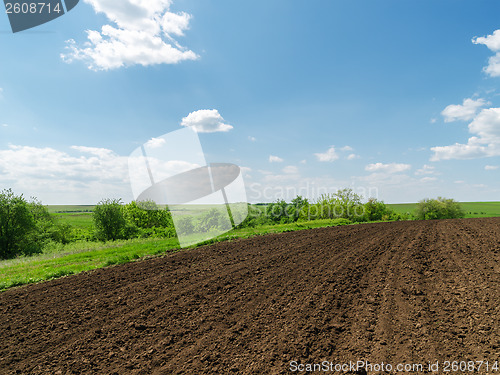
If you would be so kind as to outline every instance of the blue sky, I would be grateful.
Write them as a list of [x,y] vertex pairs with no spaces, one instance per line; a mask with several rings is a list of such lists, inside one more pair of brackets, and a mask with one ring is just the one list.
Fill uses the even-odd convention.
[[208,162],[229,162],[242,166],[249,200],[255,202],[305,195],[313,200],[320,194],[349,186],[364,197],[375,196],[390,203],[409,202],[440,195],[463,201],[500,200],[500,30],[500,5],[497,1],[435,0],[338,1],[334,0],[208,1],[200,0],[82,0],[71,12],[49,23],[24,32],[12,34],[6,15],[0,16],[0,188],[13,188],[16,193],[38,197],[44,204],[93,204],[105,197],[121,197],[126,201],[133,199],[126,162],[133,150],[151,139],[189,125],[197,129]]

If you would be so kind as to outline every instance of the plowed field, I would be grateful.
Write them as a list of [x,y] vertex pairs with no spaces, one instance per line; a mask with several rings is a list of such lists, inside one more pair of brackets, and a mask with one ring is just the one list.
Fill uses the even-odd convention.
[[[306,373],[307,366],[327,361],[331,366],[364,360],[374,364],[391,364],[394,373],[431,373],[427,363],[439,364],[439,374],[444,372],[445,361],[489,361],[488,367],[475,362],[477,374],[500,373],[492,367],[500,357],[500,218],[415,222],[397,222],[336,227],[262,236],[222,243],[10,290],[0,294],[0,374],[279,374]],[[425,364],[422,369],[398,372],[393,368],[398,364]],[[368,374],[383,373],[369,369]]]

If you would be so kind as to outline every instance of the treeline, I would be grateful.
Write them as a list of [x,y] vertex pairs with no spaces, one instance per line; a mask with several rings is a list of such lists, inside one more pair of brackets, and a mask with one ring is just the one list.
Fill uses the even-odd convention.
[[[92,213],[93,226],[89,229],[76,228],[66,223],[59,222],[40,202],[33,198],[29,201],[22,196],[17,196],[9,189],[0,192],[0,259],[7,259],[22,255],[30,255],[41,253],[45,246],[55,243],[62,244],[78,241],[112,241],[124,239],[156,237],[165,238],[175,237],[176,233],[183,234],[217,231],[227,231],[231,229],[231,225],[227,218],[227,212],[213,208],[196,217],[187,215],[179,220],[175,228],[170,211],[166,208],[159,207],[153,202],[133,202],[125,204],[119,199],[104,199],[96,205]],[[328,219],[342,219],[344,224],[353,223],[379,221],[444,219],[465,217],[465,213],[457,201],[440,197],[436,199],[425,199],[419,202],[414,213],[400,214],[395,212],[382,201],[372,198],[363,204],[362,198],[350,189],[342,189],[333,194],[324,194],[316,202],[312,203],[302,196],[298,196],[289,203],[283,200],[264,205],[248,205],[248,215],[238,227],[251,227]]]
[[344,219],[351,223],[383,221],[422,220],[463,218],[465,213],[460,204],[452,199],[448,199],[440,197],[436,199],[424,199],[418,202],[415,212],[403,213],[397,213],[382,201],[370,197],[364,204],[360,195],[354,193],[352,189],[342,189],[332,194],[323,194],[315,203],[311,203],[300,195],[288,203],[282,199],[264,206],[249,206],[249,214],[247,218],[241,225],[246,226],[254,226],[270,224],[283,224],[301,221],[309,221],[325,219]]
[[275,202],[268,204],[263,208],[256,206],[250,206],[249,211],[249,215],[246,220],[241,224],[244,226],[253,226],[269,224],[283,224],[301,221],[309,221],[327,219],[345,219],[347,223],[378,221],[410,220],[412,216],[405,214],[399,214],[390,209],[385,203],[374,198],[370,198],[366,203],[362,203],[362,198],[359,194],[354,193],[352,189],[343,189],[331,194],[322,194],[315,203],[311,203],[304,197],[298,196],[289,203],[283,200],[279,200]]

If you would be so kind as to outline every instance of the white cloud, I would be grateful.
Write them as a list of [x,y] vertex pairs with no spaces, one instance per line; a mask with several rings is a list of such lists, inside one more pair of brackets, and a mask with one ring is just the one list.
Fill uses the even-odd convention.
[[493,52],[495,52],[495,55],[489,58],[488,65],[483,69],[486,73],[492,77],[496,77],[500,76],[500,30],[496,30],[493,34],[485,37],[476,37],[471,40],[475,44],[483,44]]
[[339,150],[344,151],[353,151],[353,148],[347,145],[343,147]]
[[499,169],[499,166],[487,165],[483,168],[486,170],[495,170]]
[[428,175],[437,174],[437,173],[434,166],[426,165],[425,165],[420,169],[418,169],[415,173],[415,175]]
[[181,122],[181,126],[192,127],[198,132],[203,133],[222,132],[226,132],[234,128],[233,126],[224,123],[223,117],[219,114],[218,110],[212,109],[214,110],[201,110],[195,111],[191,113],[187,116],[183,118]]
[[352,153],[353,154],[349,154],[347,157],[347,160],[352,160],[359,159],[360,157],[359,155]]
[[184,36],[184,31],[188,29],[191,16],[185,12],[175,13],[169,12],[172,0],[84,0],[94,8],[95,12],[104,14],[111,23],[102,26],[101,31],[87,30],[88,41],[79,47],[74,40],[69,40],[66,47],[69,52],[61,54],[61,58],[66,62],[70,63],[75,60],[84,61],[91,70],[106,70],[135,65],[175,64],[185,60],[194,60],[199,57],[196,53],[181,46],[173,37]]
[[8,124],[3,124],[0,126],[4,127],[8,127]]
[[153,138],[146,142],[145,146],[149,148],[154,149],[159,148],[166,144],[166,140],[163,138]]
[[305,160],[301,160],[300,163],[301,164],[307,164],[307,160],[303,159]]
[[277,156],[271,155],[269,157],[269,161],[270,163],[277,162],[279,163],[284,161],[285,160]]
[[297,174],[298,172],[298,168],[295,166],[287,166],[281,171],[286,174]]
[[484,99],[479,99],[475,100],[468,98],[470,99],[464,99],[462,105],[450,105],[445,108],[441,113],[443,115],[445,122],[451,122],[459,120],[472,120],[476,114],[479,108],[488,104]]
[[469,132],[475,135],[468,139],[467,144],[462,144],[456,143],[453,145],[432,147],[431,149],[434,153],[431,158],[431,161],[447,160],[454,159],[470,159],[496,156],[500,156],[500,108],[490,108],[488,109],[483,109],[469,125]]
[[340,158],[339,157],[335,150],[336,149],[332,146],[324,153],[316,153],[314,154],[320,162],[331,162],[336,160]]
[[248,136],[248,138],[251,142],[255,142],[257,139],[256,138],[252,136]]
[[411,165],[408,164],[394,163],[385,164],[381,163],[376,163],[374,164],[368,164],[365,168],[366,171],[373,172],[380,172],[392,174],[393,173],[398,173],[406,171],[410,169],[411,169]]
[[6,149],[0,150],[0,185],[10,187],[17,193],[23,193],[26,197],[33,196],[39,198],[44,204],[94,204],[103,198],[131,198],[130,184],[128,178],[127,157],[120,156],[108,149],[79,146],[70,147],[77,155],[51,148],[41,148],[25,146],[11,145]]

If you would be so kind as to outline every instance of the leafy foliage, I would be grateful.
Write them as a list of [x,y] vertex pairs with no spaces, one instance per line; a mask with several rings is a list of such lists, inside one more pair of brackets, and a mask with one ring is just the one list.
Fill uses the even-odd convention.
[[436,199],[431,199],[427,198],[422,200],[417,204],[416,213],[415,215],[417,219],[422,220],[445,219],[462,218],[466,215],[460,204],[452,199],[442,198],[444,197],[439,197]]
[[5,259],[12,258],[18,255],[29,255],[41,252],[43,243],[39,235],[39,231],[36,213],[32,208],[39,208],[27,202],[22,195],[16,196],[11,189],[0,191],[0,258]]
[[124,211],[121,199],[103,199],[95,206],[93,213],[93,219],[97,238],[104,241],[121,239],[124,238],[126,222]]
[[385,203],[374,198],[370,198],[364,205],[365,209],[365,213],[367,221],[378,221],[382,220],[399,219],[398,215],[394,213],[394,211],[389,208]]
[[227,217],[220,209],[212,208],[201,217],[199,223],[199,229],[203,232],[209,232],[213,230],[222,230],[224,231],[232,229],[231,224],[227,218]]
[[357,222],[365,220],[365,208],[361,202],[362,197],[355,193],[349,188],[342,189],[333,194],[322,194],[315,204],[309,206],[307,210],[302,210],[300,216],[302,220],[314,220],[323,219],[342,218]]
[[154,201],[143,201],[139,202],[133,201],[132,202],[124,206],[124,215],[126,220],[131,224],[139,228],[144,229],[158,227],[156,228],[165,227],[172,227],[173,225],[172,219],[169,211],[165,209],[161,209]]

